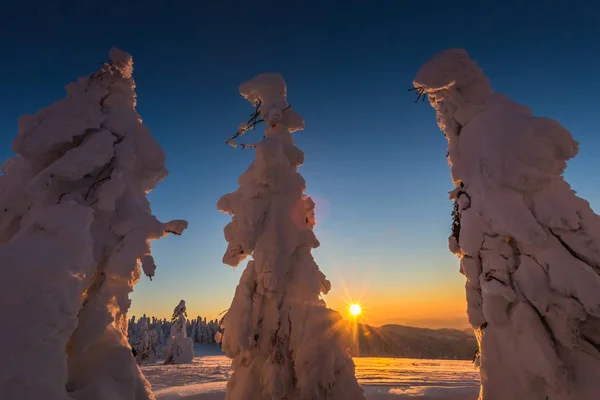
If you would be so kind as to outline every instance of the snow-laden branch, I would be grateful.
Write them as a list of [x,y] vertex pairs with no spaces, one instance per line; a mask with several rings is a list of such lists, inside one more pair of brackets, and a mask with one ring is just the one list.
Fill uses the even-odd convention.
[[411,91],[416,91],[417,95],[415,102],[415,103],[419,103],[418,102],[421,98],[424,103],[427,98],[426,90],[425,87],[420,86],[416,86],[418,87],[408,89],[409,93]]
[[[238,146],[235,139],[244,134],[249,130],[255,129],[258,124],[265,122],[269,125],[276,121],[280,121],[288,125],[290,133],[304,129],[304,122],[296,112],[290,110],[292,106],[287,103],[285,84],[283,82],[284,92],[279,91],[283,81],[277,78],[278,74],[264,74],[260,76],[273,80],[265,86],[261,86],[264,82],[257,83],[258,81],[252,80],[244,84],[240,87],[240,93],[254,105],[255,109],[248,120],[240,125],[238,131],[225,142],[234,148]],[[251,148],[256,148],[257,144],[242,144],[242,149]],[[269,92],[262,89],[267,86],[271,89]],[[267,103],[263,106],[263,102]]]
[[173,220],[164,224],[164,230],[166,233],[170,233],[178,236],[182,235],[183,231],[188,228],[188,222],[184,220]]
[[[257,125],[266,121],[262,118],[260,118],[260,113],[259,109],[261,105],[260,99],[256,105],[255,112],[251,115],[249,120],[245,123],[240,124],[238,131],[230,138],[225,142],[233,147],[237,147],[237,143],[235,141],[236,138],[244,134],[249,130],[255,129]],[[251,148],[255,148],[257,144],[241,144],[241,149]],[[285,115],[285,111],[291,108],[293,106],[289,105],[280,111]]]
[[237,132],[230,138],[225,142],[233,147],[237,147],[237,144],[235,143],[235,139],[240,136],[246,133],[247,130],[254,129],[256,125],[264,121],[264,119],[260,118],[260,114],[259,109],[261,105],[260,100],[255,107],[255,111],[250,115],[250,117],[246,123],[242,123],[239,128]]

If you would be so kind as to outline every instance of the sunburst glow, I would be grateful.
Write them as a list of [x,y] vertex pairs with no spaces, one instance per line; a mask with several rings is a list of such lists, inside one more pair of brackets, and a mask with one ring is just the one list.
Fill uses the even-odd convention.
[[356,316],[358,316],[361,312],[361,308],[359,304],[352,304],[349,309],[351,315]]

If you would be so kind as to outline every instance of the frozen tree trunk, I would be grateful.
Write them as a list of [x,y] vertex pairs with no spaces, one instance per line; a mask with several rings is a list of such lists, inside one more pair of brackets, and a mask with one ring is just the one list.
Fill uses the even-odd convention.
[[222,348],[232,360],[233,374],[227,386],[226,400],[351,400],[364,399],[363,391],[356,381],[353,362],[347,350],[350,345],[344,322],[339,314],[327,308],[319,294],[328,292],[330,284],[313,259],[311,249],[320,245],[312,230],[314,223],[314,202],[304,195],[305,181],[296,169],[303,163],[304,155],[294,144],[291,133],[304,128],[304,120],[287,105],[285,83],[279,74],[263,74],[239,87],[241,94],[256,106],[267,127],[264,139],[255,147],[256,159],[239,179],[239,189],[222,197],[218,203],[218,209],[232,215],[232,221],[224,228],[225,238],[229,243],[222,262],[237,267],[246,257],[253,255],[242,275],[230,308],[223,321]]
[[450,250],[460,258],[460,270],[466,277],[466,295],[469,320],[476,333],[480,346],[481,400],[597,400],[600,387],[600,217],[594,213],[586,201],[576,196],[562,176],[567,160],[576,155],[578,146],[569,132],[553,119],[534,117],[528,108],[509,100],[506,96],[494,93],[486,76],[464,50],[451,49],[437,55],[419,69],[414,85],[427,94],[437,114],[437,120],[448,141],[448,159],[455,188],[449,195],[455,202],[453,227],[449,242]]
[[130,304],[128,296],[141,275],[140,266],[148,276],[153,277],[155,266],[150,251],[150,240],[159,238],[170,232],[180,234],[187,225],[185,221],[160,222],[152,215],[146,195],[166,175],[164,154],[136,113],[132,57],[117,49],[111,49],[109,60],[93,75],[66,86],[67,96],[33,115],[25,115],[19,119],[19,134],[12,143],[15,156],[3,168],[4,174],[0,179],[0,246],[0,258],[3,278],[0,282],[0,314],[11,321],[12,331],[0,330],[0,352],[6,361],[0,368],[0,397],[10,399],[153,400],[149,385],[138,368],[128,343],[126,314]]
[[172,318],[172,325],[164,361],[164,365],[171,364],[184,364],[192,362],[194,355],[193,342],[191,338],[187,337],[186,330],[186,317],[187,317],[185,301],[181,300],[179,304],[175,307]]

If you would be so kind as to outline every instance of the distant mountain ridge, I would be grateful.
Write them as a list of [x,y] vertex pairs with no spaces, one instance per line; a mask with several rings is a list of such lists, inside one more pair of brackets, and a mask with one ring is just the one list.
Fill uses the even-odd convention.
[[477,349],[477,342],[472,332],[455,329],[430,329],[388,324],[380,327],[373,327],[368,325],[358,324],[359,356],[370,357],[388,357],[472,360]]

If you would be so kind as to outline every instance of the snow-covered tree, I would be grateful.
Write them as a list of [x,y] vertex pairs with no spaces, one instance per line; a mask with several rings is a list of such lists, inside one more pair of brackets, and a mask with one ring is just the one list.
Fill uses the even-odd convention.
[[181,300],[179,304],[175,308],[173,313],[171,331],[166,349],[164,364],[180,364],[191,363],[194,356],[193,341],[186,334],[186,317],[187,317],[185,301]]
[[[133,316],[127,323],[128,339],[130,346],[135,350],[136,354],[139,346],[143,320],[152,321],[148,326],[150,345],[150,356],[149,361],[154,362],[153,356],[165,353],[160,350],[166,350],[166,343],[169,335],[163,333],[171,330],[173,324],[165,320],[159,320],[154,317],[149,318],[144,316],[138,320]],[[186,321],[186,331],[190,331],[189,337],[194,343],[215,344],[215,336],[219,330],[219,324],[217,320],[206,322],[206,318],[197,317],[196,319]]]
[[146,363],[150,360],[151,356],[150,334],[148,324],[148,320],[145,318],[141,318],[141,328],[139,334],[139,338],[136,348],[136,360],[139,365],[142,365]]
[[196,326],[195,336],[192,338],[195,343],[202,343],[201,339],[202,333],[202,320],[200,316],[198,316],[195,322]]
[[166,340],[163,334],[162,328],[158,325],[156,325],[152,331],[152,333],[153,331],[156,338],[156,348],[155,355],[158,356],[159,354],[163,354],[163,350],[165,345],[166,345]]
[[414,83],[420,94],[427,95],[437,114],[437,120],[448,141],[448,160],[455,189],[449,195],[455,203],[452,233],[449,239],[450,250],[460,258],[460,270],[466,277],[466,295],[469,320],[477,335],[480,347],[481,400],[597,399],[600,392],[600,217],[592,211],[587,201],[578,197],[563,178],[567,160],[577,155],[578,144],[567,130],[555,120],[534,116],[530,109],[494,92],[486,76],[463,49],[451,49],[438,54],[420,68]]
[[[304,121],[287,103],[285,82],[279,74],[263,74],[240,86],[240,93],[257,107],[255,118],[264,119],[266,126],[265,138],[255,145],[256,158],[249,168],[239,179],[239,189],[222,197],[218,203],[218,209],[233,216],[232,221],[224,228],[225,238],[229,243],[222,262],[236,267],[248,256],[252,256],[243,273],[230,308],[224,319],[223,349],[232,360],[233,374],[227,386],[227,400],[268,399],[314,399],[349,400],[364,399],[363,389],[359,386],[354,374],[354,364],[347,351],[350,346],[341,316],[325,306],[319,295],[328,292],[330,285],[310,254],[319,244],[313,232],[314,218],[314,204],[310,198],[304,195],[305,181],[296,169],[303,163],[304,155],[294,144],[291,133],[303,129]],[[218,328],[215,322],[212,342]]]
[[210,325],[209,336],[210,334],[208,343],[213,344],[217,343],[216,342],[215,336],[219,330],[219,325],[217,320],[213,320],[215,321],[211,321]]
[[127,336],[130,342],[131,342],[134,337],[137,333],[135,330],[137,328],[136,324],[136,320],[135,316],[132,316],[130,320],[128,322],[128,331]]
[[191,333],[190,335],[190,339],[194,342],[196,342],[197,334],[197,326],[196,321],[192,321],[191,325],[192,325]]
[[[0,255],[2,268],[0,314],[11,322],[12,331],[0,330],[0,353],[5,361],[0,366],[0,391],[2,398],[60,400],[71,398],[80,399],[142,400],[153,399],[148,383],[139,370],[126,339],[127,331],[126,314],[130,305],[129,294],[140,277],[140,263],[145,273],[152,278],[155,267],[148,240],[160,238],[170,232],[180,234],[188,224],[184,221],[159,222],[152,214],[146,195],[166,175],[164,154],[136,113],[132,57],[117,49],[111,49],[110,58],[95,74],[66,86],[67,96],[33,115],[25,115],[19,119],[19,133],[13,142],[13,150],[17,155],[4,165],[4,175],[0,177]],[[35,326],[24,326],[34,320]]]
[[210,343],[209,341],[209,337],[207,321],[205,317],[202,321],[201,328],[201,332],[200,336],[201,340],[200,343]]
[[148,361],[151,362],[155,362],[158,354],[159,354],[160,342],[160,340],[158,334],[156,330],[150,330],[149,333],[149,357]]

